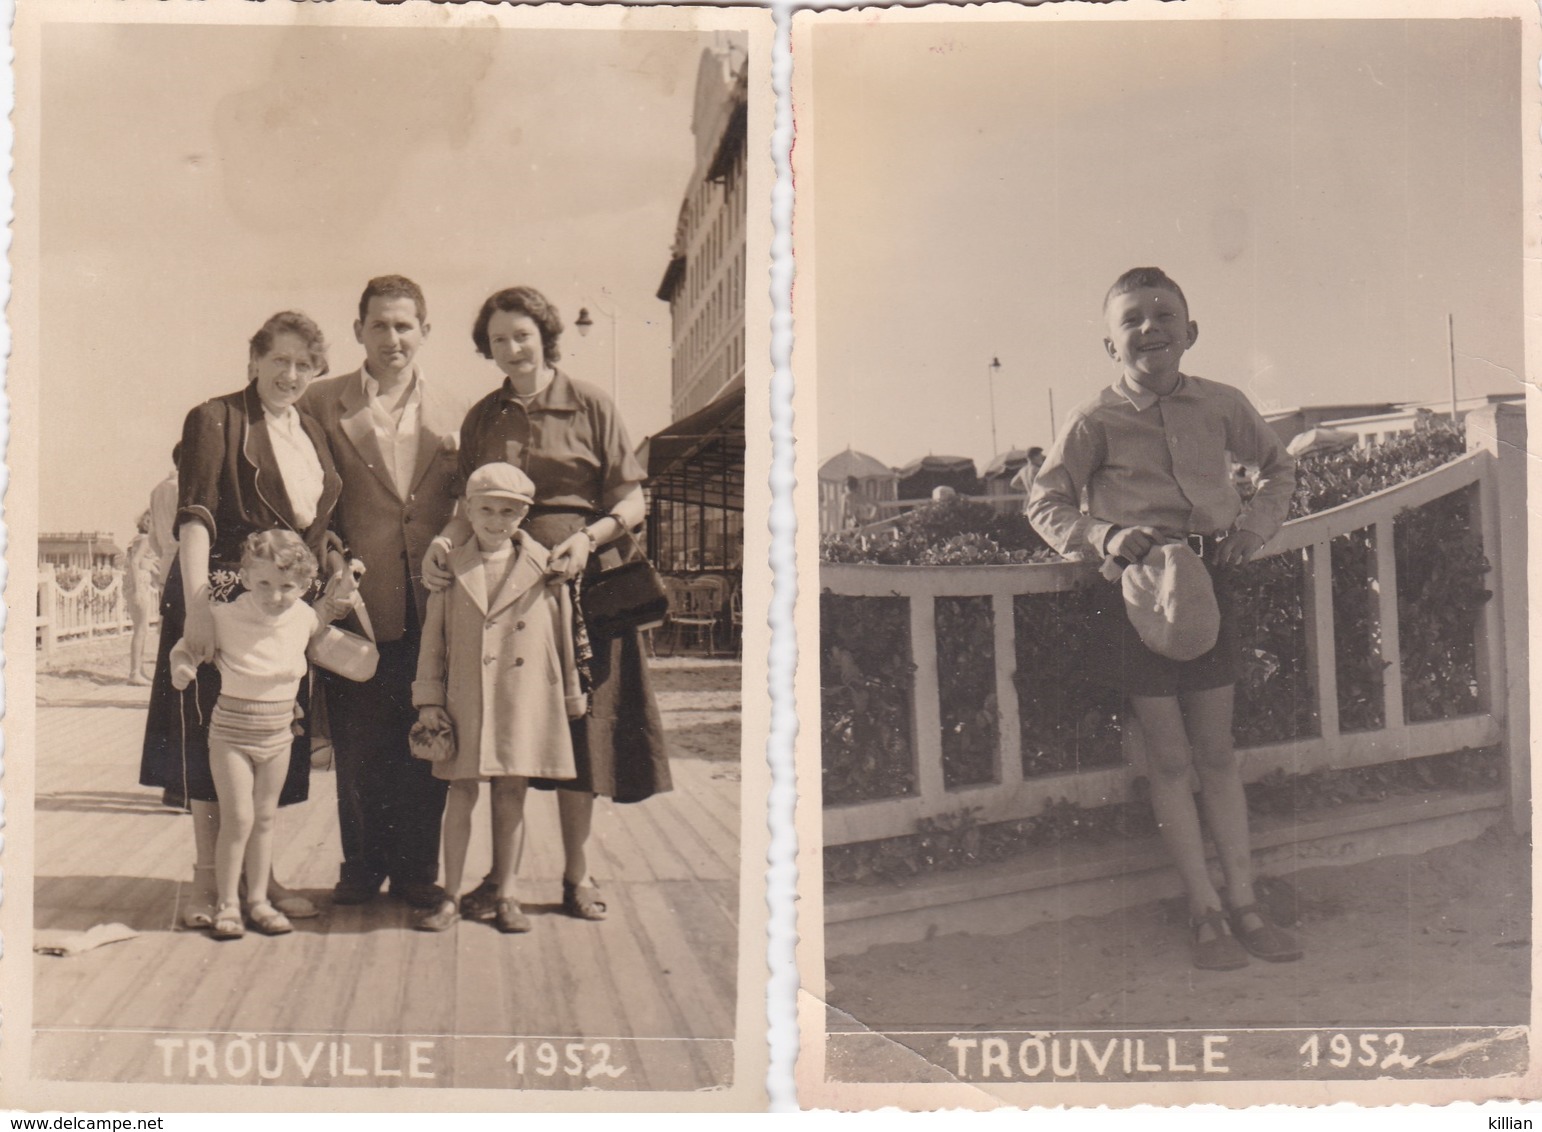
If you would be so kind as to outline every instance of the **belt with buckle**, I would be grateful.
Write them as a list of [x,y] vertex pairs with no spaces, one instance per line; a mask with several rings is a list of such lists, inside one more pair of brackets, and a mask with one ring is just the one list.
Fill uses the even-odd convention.
[[1199,557],[1206,562],[1214,564],[1219,547],[1226,537],[1224,533],[1219,532],[1210,534],[1192,533],[1185,535],[1185,540],[1189,548]]

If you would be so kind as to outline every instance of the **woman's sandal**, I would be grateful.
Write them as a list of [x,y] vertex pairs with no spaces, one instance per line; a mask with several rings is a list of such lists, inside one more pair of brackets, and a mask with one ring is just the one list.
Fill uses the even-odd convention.
[[241,917],[239,905],[233,903],[221,905],[214,911],[210,928],[210,935],[216,940],[231,940],[243,938],[245,934],[245,927]]
[[253,928],[262,934],[272,936],[287,934],[293,931],[293,926],[288,917],[271,903],[264,901],[253,905],[247,910],[247,917]]
[[[1289,962],[1301,959],[1303,954],[1301,947],[1292,935],[1274,924],[1260,903],[1255,902],[1243,907],[1229,910],[1228,916],[1233,934],[1247,952],[1268,962]],[[1257,918],[1259,926],[1249,929],[1245,927],[1245,917],[1252,915]]]
[[[1218,909],[1209,909],[1201,916],[1191,917],[1191,944],[1194,967],[1204,970],[1232,970],[1244,967],[1248,964],[1248,953],[1230,931],[1225,915]],[[1208,927],[1209,939],[1200,938]]]
[[564,880],[561,911],[568,916],[589,921],[600,921],[606,919],[607,909],[606,903],[598,898],[598,885],[591,881],[587,885]]
[[[183,928],[191,930],[203,930],[212,927],[217,896],[213,865],[195,865],[191,896],[181,912],[180,921]],[[202,883],[206,878],[207,886]]]

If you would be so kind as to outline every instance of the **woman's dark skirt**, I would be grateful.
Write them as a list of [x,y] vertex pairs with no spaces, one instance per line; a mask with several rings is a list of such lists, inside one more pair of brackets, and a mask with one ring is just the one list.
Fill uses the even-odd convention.
[[[672,788],[663,724],[652,688],[641,633],[635,631],[617,638],[592,641],[591,686],[588,715],[570,725],[578,776],[570,780],[531,779],[531,785],[541,789],[563,789],[604,795],[619,803],[638,802]],[[588,517],[575,511],[532,514],[525,527],[534,538],[549,550],[584,525]],[[600,569],[599,555],[591,556],[591,571]]]
[[[173,688],[170,675],[170,652],[183,633],[185,614],[181,573],[177,563],[173,563],[161,604],[161,628],[149,705],[139,778],[140,785],[162,788],[164,804],[183,809],[188,801],[218,802],[209,763],[208,726],[220,690],[221,678],[214,664],[200,665],[195,682],[180,693]],[[291,746],[289,768],[279,802],[282,807],[307,800],[310,768],[309,718],[305,719],[305,735],[296,736]],[[299,703],[309,703],[309,678],[301,683]]]

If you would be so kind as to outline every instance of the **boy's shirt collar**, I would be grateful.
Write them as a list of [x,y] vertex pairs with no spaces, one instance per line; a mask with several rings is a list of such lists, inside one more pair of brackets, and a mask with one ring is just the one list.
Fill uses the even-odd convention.
[[[1164,398],[1145,387],[1130,377],[1127,372],[1121,372],[1119,379],[1114,384],[1113,389],[1123,397],[1138,411],[1145,411]],[[1166,397],[1173,397],[1183,391],[1188,380],[1186,376],[1180,373],[1178,382]]]

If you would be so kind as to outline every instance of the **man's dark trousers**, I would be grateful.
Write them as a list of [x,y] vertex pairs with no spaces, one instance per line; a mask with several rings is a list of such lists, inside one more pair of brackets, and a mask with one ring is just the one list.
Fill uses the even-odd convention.
[[416,670],[421,630],[413,603],[408,603],[406,633],[401,640],[379,643],[379,664],[374,679],[358,683],[328,672],[327,691],[334,744],[341,839],[344,856],[340,881],[373,893],[386,878],[395,886],[435,883],[438,877],[440,829],[448,782],[433,776],[430,763],[411,756],[407,733],[418,715],[411,702],[411,687]]

